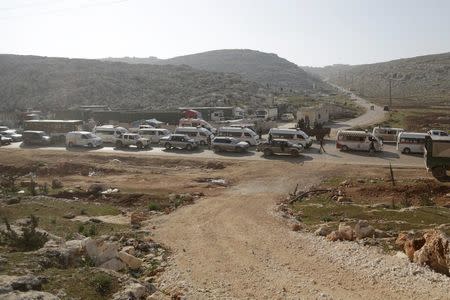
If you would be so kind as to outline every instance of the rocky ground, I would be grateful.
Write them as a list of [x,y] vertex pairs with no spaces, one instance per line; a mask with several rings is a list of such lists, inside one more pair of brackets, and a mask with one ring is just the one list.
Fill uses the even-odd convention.
[[[280,211],[280,205],[292,196],[294,188],[298,185],[296,194],[316,188],[324,182],[336,189],[345,179],[352,183],[341,189],[346,196],[356,202],[359,182],[356,178],[365,178],[365,184],[371,187],[370,178],[387,178],[389,169],[372,166],[357,171],[338,165],[320,163],[302,164],[279,160],[270,162],[232,161],[146,157],[132,158],[126,155],[67,153],[38,153],[25,151],[16,156],[10,152],[8,157],[0,156],[1,175],[15,174],[23,177],[14,178],[15,191],[10,190],[12,178],[3,176],[0,210],[1,218],[7,218],[12,231],[20,232],[32,227],[32,215],[39,218],[38,231],[45,235],[46,241],[36,249],[26,250],[21,243],[8,244],[2,234],[0,269],[0,293],[3,297],[29,299],[127,299],[131,296],[140,299],[220,299],[224,298],[293,299],[343,299],[418,298],[446,299],[450,293],[450,278],[408,259],[409,249],[422,254],[427,249],[448,245],[416,235],[399,237],[398,242],[407,253],[388,251],[376,243],[368,243],[369,238],[356,238],[356,223],[367,229],[373,223],[349,222],[339,217],[329,221],[333,230],[339,231],[339,223],[347,223],[341,229],[351,230],[352,239],[334,242],[313,233],[321,223],[291,213],[295,207]],[[415,179],[420,171],[413,169],[395,169],[396,179],[408,182]],[[446,212],[444,191],[439,196],[442,212]],[[383,193],[378,197],[390,203]],[[2,232],[8,232],[7,226],[2,224]],[[414,245],[423,242],[422,247],[415,249]],[[302,203],[314,200],[310,197]]]

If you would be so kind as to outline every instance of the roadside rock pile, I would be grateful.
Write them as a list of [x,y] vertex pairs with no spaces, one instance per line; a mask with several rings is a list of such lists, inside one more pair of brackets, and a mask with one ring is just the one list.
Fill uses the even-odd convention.
[[414,262],[423,266],[428,266],[434,271],[450,276],[449,267],[450,269],[450,242],[447,236],[442,232],[438,230],[432,230],[425,233],[420,237],[416,237],[412,234],[404,233],[400,233],[396,241],[397,247],[405,252],[411,262]]
[[333,241],[343,240],[352,241],[356,239],[362,239],[375,236],[375,231],[374,227],[370,225],[367,221],[363,220],[359,220],[354,228],[344,223],[339,224],[338,230],[332,231],[328,225],[324,225],[315,231],[316,235],[325,236],[328,240]]

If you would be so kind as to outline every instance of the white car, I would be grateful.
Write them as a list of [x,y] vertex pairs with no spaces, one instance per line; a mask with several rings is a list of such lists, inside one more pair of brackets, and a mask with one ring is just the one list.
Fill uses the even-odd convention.
[[431,136],[447,136],[449,135],[448,132],[442,131],[444,130],[430,130],[426,133]]
[[69,148],[78,146],[81,147],[85,147],[94,148],[101,147],[103,143],[101,138],[98,137],[90,132],[84,131],[73,131],[66,134],[66,146]]
[[125,133],[117,138],[116,141],[116,147],[119,148],[127,147],[131,146],[135,146],[139,149],[149,148],[150,144],[150,140],[145,138],[142,138],[139,134],[133,133]]
[[295,121],[293,120],[295,119],[293,114],[291,113],[285,113],[281,115],[281,120],[287,122]]

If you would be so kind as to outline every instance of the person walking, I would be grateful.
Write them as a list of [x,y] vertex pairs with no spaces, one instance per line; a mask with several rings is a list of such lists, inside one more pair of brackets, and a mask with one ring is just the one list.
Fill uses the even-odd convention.
[[319,140],[320,145],[319,152],[320,154],[323,150],[323,153],[327,153],[326,152],[324,148],[324,137],[321,137]]

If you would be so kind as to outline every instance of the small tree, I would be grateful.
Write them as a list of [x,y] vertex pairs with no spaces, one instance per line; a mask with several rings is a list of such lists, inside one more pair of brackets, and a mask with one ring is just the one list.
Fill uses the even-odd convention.
[[0,241],[3,243],[20,251],[31,251],[36,250],[40,248],[47,242],[48,238],[47,234],[37,231],[36,229],[38,226],[38,219],[35,215],[30,215],[30,222],[21,228],[22,233],[21,235],[11,228],[10,224],[6,218],[4,220],[6,226],[6,230],[0,231]]

